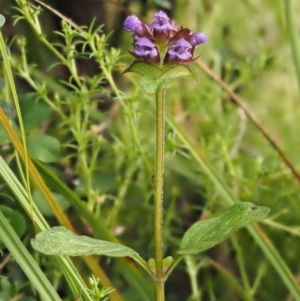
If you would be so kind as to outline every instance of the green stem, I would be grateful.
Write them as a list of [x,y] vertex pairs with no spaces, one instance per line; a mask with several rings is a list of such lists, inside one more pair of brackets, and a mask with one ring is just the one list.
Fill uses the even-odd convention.
[[163,301],[165,300],[164,289],[164,281],[157,281],[156,284],[156,301]]
[[155,248],[156,270],[156,281],[157,301],[161,301],[165,300],[164,297],[163,265],[163,236],[162,232],[163,216],[163,184],[164,162],[164,154],[165,124],[165,90],[162,90],[156,93],[156,142],[155,165],[155,179],[154,202],[154,236]]

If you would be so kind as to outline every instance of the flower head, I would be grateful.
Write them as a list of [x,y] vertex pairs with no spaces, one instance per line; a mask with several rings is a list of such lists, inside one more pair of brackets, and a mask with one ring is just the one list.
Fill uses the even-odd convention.
[[141,57],[149,57],[153,58],[157,57],[158,53],[158,52],[154,44],[147,38],[146,38],[142,37],[144,38],[139,38],[135,43],[134,53],[138,56]]
[[165,32],[166,30],[170,30],[172,29],[172,25],[169,23],[169,19],[166,13],[159,11],[153,15],[153,19],[156,20],[152,23],[151,23],[149,27],[152,29],[155,29],[160,32]]
[[168,50],[168,54],[171,56],[168,58],[172,59],[177,58],[177,59],[185,61],[190,59],[192,57],[191,50],[193,48],[191,44],[185,40],[183,39],[181,39]]
[[124,23],[124,29],[127,31],[133,32],[132,36],[133,38],[134,52],[131,53],[139,60],[143,60],[151,64],[156,64],[161,66],[170,63],[174,65],[179,64],[185,64],[193,60],[193,55],[194,51],[197,46],[206,42],[207,38],[203,32],[192,33],[190,29],[181,27],[176,21],[170,20],[166,13],[162,11],[158,11],[153,16],[154,21],[149,26],[145,23],[139,20],[138,16],[132,15],[127,17]]

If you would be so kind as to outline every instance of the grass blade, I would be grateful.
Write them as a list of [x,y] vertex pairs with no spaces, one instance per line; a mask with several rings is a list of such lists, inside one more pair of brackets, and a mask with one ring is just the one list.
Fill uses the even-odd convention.
[[38,292],[41,296],[43,300],[48,301],[62,301],[58,295],[44,274],[35,261],[31,255],[23,245],[21,241],[5,217],[0,210],[0,234],[1,238],[13,257],[20,266]]

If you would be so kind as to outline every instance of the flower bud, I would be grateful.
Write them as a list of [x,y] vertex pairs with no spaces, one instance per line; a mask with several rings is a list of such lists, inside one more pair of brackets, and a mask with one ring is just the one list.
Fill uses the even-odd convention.
[[191,35],[189,39],[190,44],[194,47],[199,45],[200,44],[206,43],[207,38],[205,33],[195,33]]

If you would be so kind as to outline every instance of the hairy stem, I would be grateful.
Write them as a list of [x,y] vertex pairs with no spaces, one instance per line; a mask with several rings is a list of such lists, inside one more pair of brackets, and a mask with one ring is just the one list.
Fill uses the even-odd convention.
[[163,237],[162,233],[163,219],[163,184],[164,162],[164,158],[165,120],[165,90],[162,90],[156,93],[156,138],[155,171],[155,180],[154,203],[155,207],[154,216],[154,236],[155,248],[156,270],[156,281],[157,301],[164,301],[164,292],[163,269]]

